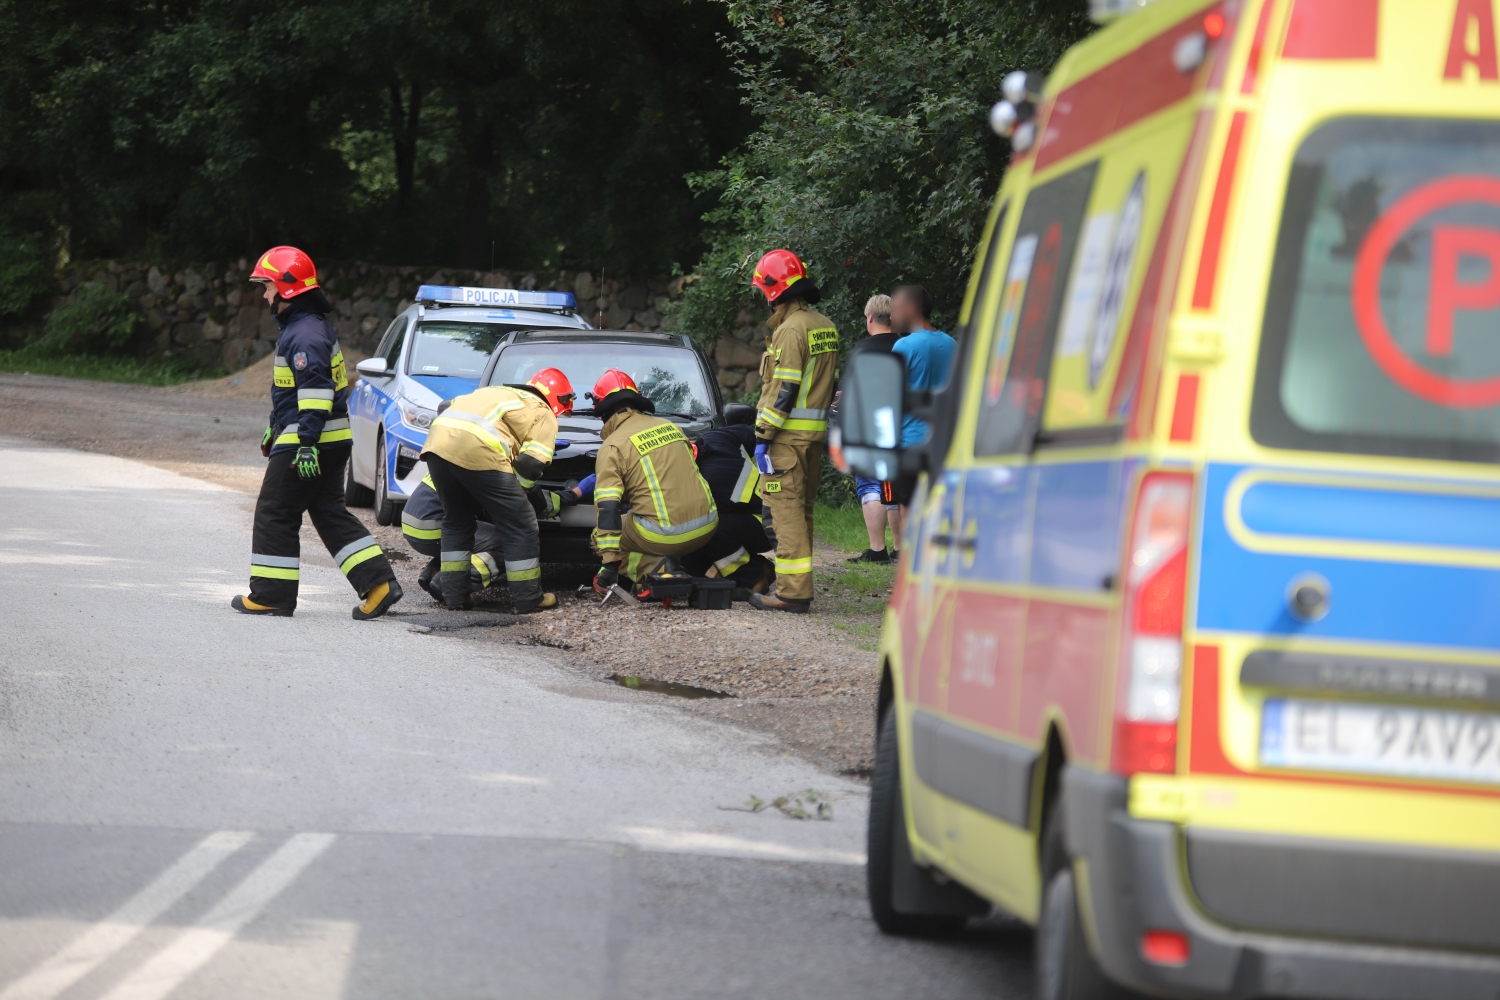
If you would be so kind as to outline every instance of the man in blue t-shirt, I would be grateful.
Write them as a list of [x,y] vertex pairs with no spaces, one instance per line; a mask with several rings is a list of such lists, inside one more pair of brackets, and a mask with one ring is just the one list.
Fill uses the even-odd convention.
[[[956,340],[931,324],[932,298],[926,289],[918,284],[899,287],[892,295],[891,321],[893,329],[903,336],[891,348],[892,353],[901,357],[905,365],[908,389],[937,391],[945,385],[956,348]],[[904,417],[900,444],[903,449],[922,443],[929,433],[927,423],[909,414]],[[895,483],[895,497],[905,512],[915,488],[916,476],[900,476]]]

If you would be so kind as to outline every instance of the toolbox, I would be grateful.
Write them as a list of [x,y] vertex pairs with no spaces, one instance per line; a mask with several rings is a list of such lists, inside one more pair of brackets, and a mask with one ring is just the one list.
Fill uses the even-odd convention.
[[675,601],[688,602],[693,592],[694,580],[691,575],[665,562],[661,569],[645,577],[645,587],[637,590],[637,596],[644,600],[658,600],[668,607]]
[[694,589],[693,606],[699,609],[710,610],[730,610],[735,583],[732,579],[696,577],[693,580]]

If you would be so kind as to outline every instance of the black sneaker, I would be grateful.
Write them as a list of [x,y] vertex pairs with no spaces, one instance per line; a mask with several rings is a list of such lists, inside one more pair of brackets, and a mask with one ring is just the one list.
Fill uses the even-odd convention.
[[871,549],[867,549],[858,556],[848,558],[846,561],[852,563],[868,563],[889,564],[892,560],[889,552],[883,549],[878,551]]

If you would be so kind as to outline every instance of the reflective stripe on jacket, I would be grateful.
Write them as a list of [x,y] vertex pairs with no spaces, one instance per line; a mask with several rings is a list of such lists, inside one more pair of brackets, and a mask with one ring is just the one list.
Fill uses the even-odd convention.
[[522,453],[532,455],[545,465],[551,462],[557,434],[557,421],[549,405],[536,392],[505,386],[489,386],[456,398],[446,410],[433,420],[423,452],[435,454],[466,469],[515,472],[514,462]]
[[599,431],[602,441],[596,463],[595,503],[598,510],[598,526],[594,532],[594,541],[607,562],[618,559],[622,514],[629,512],[641,537],[664,544],[689,541],[712,533],[717,527],[717,508],[708,485],[700,473],[689,443],[680,428],[671,421],[627,407],[610,417]]
[[321,313],[302,311],[294,300],[274,317],[281,329],[273,361],[272,407],[269,422],[276,432],[271,449],[272,455],[304,445],[340,445],[352,441],[347,408],[349,385],[343,356],[331,324]]
[[757,437],[765,442],[785,435],[791,443],[821,441],[826,438],[828,413],[837,377],[839,337],[833,322],[798,299],[775,309],[767,324],[774,328],[759,367],[763,384],[759,401],[756,426]]

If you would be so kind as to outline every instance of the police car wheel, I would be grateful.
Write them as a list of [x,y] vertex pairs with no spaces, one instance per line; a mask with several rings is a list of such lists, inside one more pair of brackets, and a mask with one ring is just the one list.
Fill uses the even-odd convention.
[[[1034,942],[1035,983],[1037,1000],[1129,1000],[1140,995],[1108,980],[1089,949],[1079,912],[1074,873],[1063,855],[1058,857],[1059,863],[1046,882]],[[1044,836],[1043,861],[1061,849],[1061,808],[1053,813]]]
[[893,935],[927,937],[950,937],[962,932],[968,917],[948,914],[920,914],[900,912],[895,907],[896,882],[899,877],[927,877],[915,864],[906,835],[901,790],[895,710],[893,705],[883,714],[878,733],[876,762],[871,784],[867,846],[867,890],[872,917],[881,931]]
[[388,491],[383,428],[377,440],[375,470],[375,486],[373,502],[376,522],[381,525],[391,525],[398,519],[402,504],[389,499]]
[[347,507],[369,507],[373,505],[374,499],[374,491],[357,482],[353,470],[354,463],[352,455],[346,464],[345,503]]

